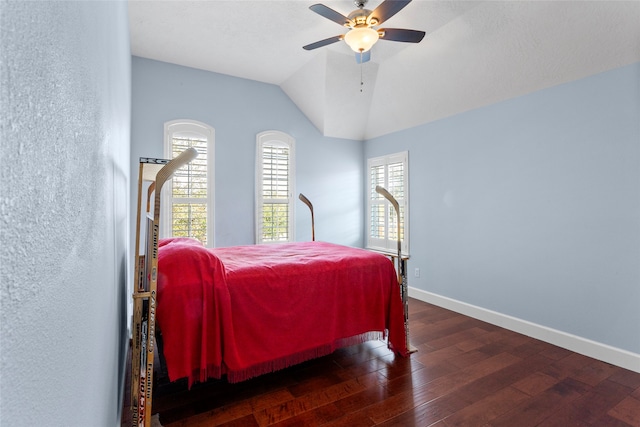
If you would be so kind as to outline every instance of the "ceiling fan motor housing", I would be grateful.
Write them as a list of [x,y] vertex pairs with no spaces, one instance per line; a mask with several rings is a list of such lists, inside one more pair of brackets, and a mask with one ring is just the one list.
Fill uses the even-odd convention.
[[355,28],[365,26],[372,26],[377,25],[378,21],[376,18],[370,16],[373,11],[366,9],[358,9],[348,14],[348,19],[356,25],[349,25],[350,27]]

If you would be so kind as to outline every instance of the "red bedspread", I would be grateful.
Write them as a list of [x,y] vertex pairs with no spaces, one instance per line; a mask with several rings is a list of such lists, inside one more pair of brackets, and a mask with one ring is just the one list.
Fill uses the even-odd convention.
[[229,382],[236,382],[330,353],[339,347],[388,335],[391,348],[401,355],[407,354],[404,332],[404,314],[394,267],[388,257],[365,250],[320,242],[243,246],[209,249],[190,239],[168,239],[160,241],[157,311],[157,321],[164,338],[164,352],[170,381],[187,377],[190,384],[226,374]]

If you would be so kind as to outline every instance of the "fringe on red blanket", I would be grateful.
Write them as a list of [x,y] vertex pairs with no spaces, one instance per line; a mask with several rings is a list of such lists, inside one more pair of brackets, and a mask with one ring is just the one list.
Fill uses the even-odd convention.
[[268,373],[274,372],[309,360],[327,355],[340,348],[363,343],[367,341],[376,340],[386,340],[387,332],[373,331],[350,337],[336,340],[332,343],[311,349],[306,350],[284,357],[255,365],[243,370],[227,372],[227,378],[228,382],[233,383],[239,382]]
[[188,379],[188,389],[191,389],[194,383],[201,382],[205,382],[210,379],[220,379],[222,375],[222,367],[214,365],[210,364],[212,365],[208,365],[207,369],[198,369],[193,371],[191,375]]
[[[332,344],[329,344],[299,352],[288,356],[258,364],[242,370],[234,371],[229,371],[224,367],[210,365],[205,369],[199,369],[194,371],[188,381],[189,390],[195,382],[205,382],[210,379],[219,379],[226,373],[228,383],[235,383],[243,381],[265,374],[277,371],[310,360],[331,354],[337,349],[374,340],[382,340],[387,341],[388,331],[383,332],[379,331],[371,331],[354,336],[335,340]],[[390,349],[390,343],[387,343]]]

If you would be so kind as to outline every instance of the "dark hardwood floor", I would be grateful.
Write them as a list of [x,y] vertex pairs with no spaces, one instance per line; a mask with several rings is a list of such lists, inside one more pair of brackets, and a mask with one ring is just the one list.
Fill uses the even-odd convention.
[[[593,359],[456,313],[442,308],[412,299],[409,304],[411,341],[419,350],[408,358],[395,357],[382,342],[371,342],[339,350],[329,356],[307,362],[282,371],[237,384],[215,381],[198,385],[187,391],[185,383],[179,382],[155,389],[153,408],[163,427],[238,426],[427,426],[442,427],[465,426],[501,426],[516,427],[539,426],[640,426],[640,374]],[[124,398],[123,427],[130,425],[128,396]]]

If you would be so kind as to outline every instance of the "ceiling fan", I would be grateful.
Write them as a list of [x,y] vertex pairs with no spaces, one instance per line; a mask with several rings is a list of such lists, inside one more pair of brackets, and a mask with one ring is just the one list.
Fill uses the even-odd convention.
[[370,48],[380,39],[399,42],[418,43],[424,38],[426,32],[407,29],[385,28],[373,29],[393,16],[409,4],[412,0],[385,0],[373,11],[363,8],[368,0],[354,0],[355,4],[358,8],[346,16],[322,4],[316,4],[309,6],[311,10],[328,19],[349,28],[348,33],[328,38],[302,47],[306,50],[311,50],[344,40],[356,54],[356,59],[359,64],[370,60]]

